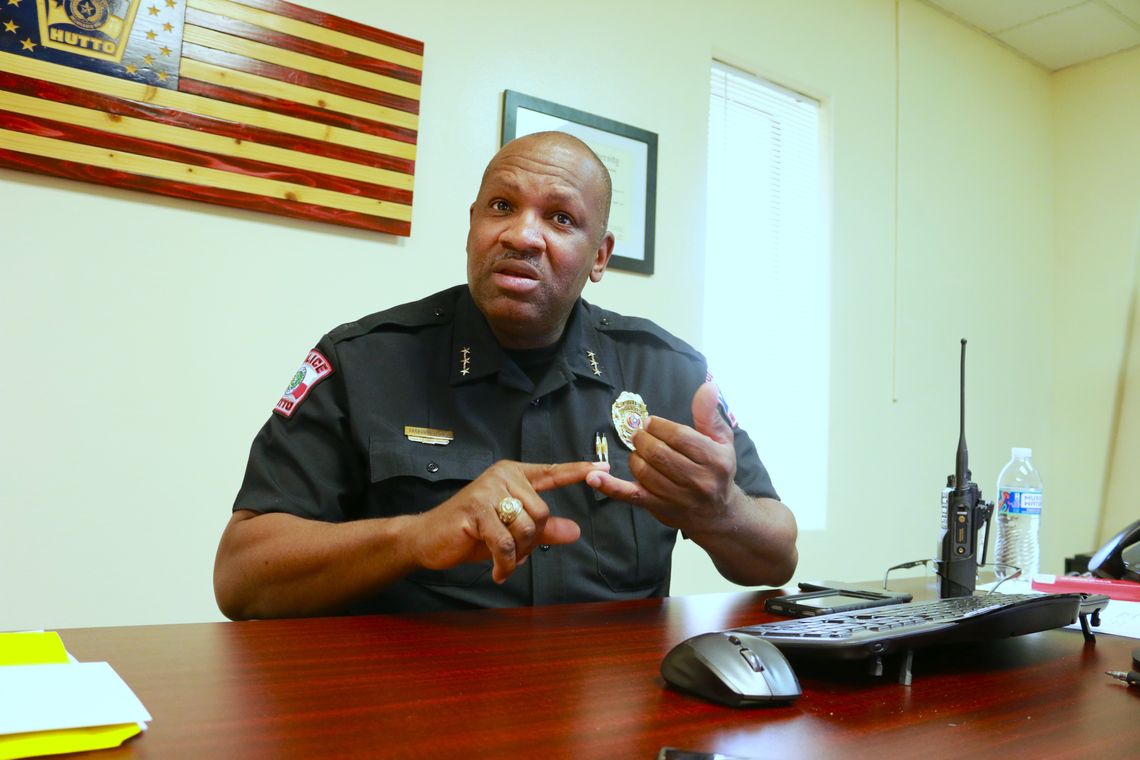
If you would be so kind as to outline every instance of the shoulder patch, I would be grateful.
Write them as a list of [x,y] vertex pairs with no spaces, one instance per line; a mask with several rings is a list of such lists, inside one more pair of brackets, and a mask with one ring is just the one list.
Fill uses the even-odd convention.
[[278,414],[287,418],[291,417],[298,406],[307,396],[315,385],[333,372],[333,366],[321,352],[313,348],[295,374],[276,405],[273,411]]
[[[739,425],[735,416],[730,410],[722,390],[719,384],[717,384],[717,397],[718,405],[723,415],[732,428],[738,428]],[[711,372],[706,372],[706,378],[705,382],[715,382]]]

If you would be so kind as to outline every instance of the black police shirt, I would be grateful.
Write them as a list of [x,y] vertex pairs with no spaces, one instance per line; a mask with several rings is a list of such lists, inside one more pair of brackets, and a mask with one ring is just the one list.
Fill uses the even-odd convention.
[[[545,359],[546,370],[537,383],[499,346],[464,284],[334,329],[311,351],[254,441],[235,509],[284,513],[331,522],[421,513],[445,501],[499,459],[547,463],[595,460],[598,433],[607,437],[612,475],[631,481],[627,450],[612,423],[611,407],[624,390],[640,394],[650,414],[692,426],[691,403],[695,390],[709,377],[701,354],[648,320],[623,316],[577,301],[557,353]],[[637,598],[668,595],[671,553],[677,533],[637,506],[608,498],[581,482],[540,494],[553,514],[575,520],[583,532],[572,544],[540,547],[503,585],[491,581],[491,561],[463,564],[444,571],[418,570],[348,612],[420,611]],[[750,495],[778,498],[748,434],[734,425],[738,485]]]

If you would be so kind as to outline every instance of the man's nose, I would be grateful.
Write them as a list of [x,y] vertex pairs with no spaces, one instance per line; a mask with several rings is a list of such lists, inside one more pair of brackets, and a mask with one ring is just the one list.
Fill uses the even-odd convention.
[[525,211],[514,216],[509,225],[501,234],[500,239],[504,246],[512,250],[525,251],[539,251],[543,249],[544,243],[541,226],[541,220],[535,212]]

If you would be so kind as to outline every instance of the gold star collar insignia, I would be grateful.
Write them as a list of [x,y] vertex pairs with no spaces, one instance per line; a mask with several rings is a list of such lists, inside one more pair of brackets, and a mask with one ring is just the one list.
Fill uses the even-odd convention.
[[591,366],[593,374],[600,377],[603,374],[598,362],[596,353],[588,350],[586,352],[588,360]]

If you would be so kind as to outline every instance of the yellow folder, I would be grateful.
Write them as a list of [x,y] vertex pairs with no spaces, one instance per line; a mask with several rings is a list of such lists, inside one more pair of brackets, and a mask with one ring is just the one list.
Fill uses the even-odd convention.
[[[76,728],[0,735],[0,760],[7,760],[115,747],[142,731],[138,723]],[[70,660],[60,638],[56,632],[21,632],[17,633],[0,633],[0,667],[11,665],[64,664]]]

